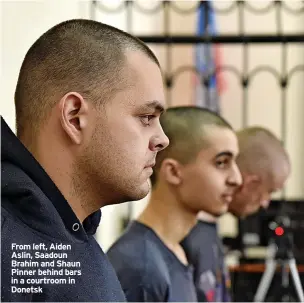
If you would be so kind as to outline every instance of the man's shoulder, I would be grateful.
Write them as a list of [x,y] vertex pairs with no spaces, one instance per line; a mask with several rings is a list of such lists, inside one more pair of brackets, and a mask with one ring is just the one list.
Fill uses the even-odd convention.
[[217,231],[217,223],[215,222],[210,222],[199,220],[198,221],[194,228],[193,229],[194,232],[200,233],[204,233],[209,234],[211,232],[216,233]]
[[48,241],[52,241],[54,239],[47,235],[42,233],[38,228],[34,229],[35,222],[33,222],[33,226],[28,225],[26,221],[22,221],[11,208],[5,206],[6,202],[8,205],[12,203],[8,198],[5,197],[1,199],[1,241],[4,246],[11,247],[11,243],[25,243],[30,244],[36,242]]
[[210,259],[214,254],[214,248],[216,244],[217,246],[218,241],[218,237],[217,233],[216,224],[207,222],[199,221],[187,236],[182,240],[181,244],[188,258],[192,263],[197,264],[198,262],[201,264],[206,263],[206,267],[210,265]]
[[124,291],[129,301],[139,301],[143,300],[154,301],[163,301],[166,299],[167,293],[170,283],[168,266],[162,253],[162,252],[154,241],[149,232],[137,233],[129,230],[124,233],[109,250],[107,254],[115,270]]
[[189,245],[194,246],[198,248],[204,246],[205,249],[208,245],[206,245],[206,244],[211,242],[218,237],[217,232],[217,228],[215,223],[206,222],[202,221],[199,220],[182,242],[183,245],[187,246]]
[[158,244],[148,230],[140,232],[134,230],[130,228],[114,243],[108,251],[107,254],[118,275],[121,276],[127,276],[131,274],[135,277],[139,277],[142,281],[146,278],[149,280],[153,280],[162,282],[168,280],[168,271],[166,261]]
[[120,261],[124,263],[124,266],[128,266],[137,268],[142,269],[147,267],[147,262],[155,264],[163,261],[163,257],[159,248],[157,244],[153,238],[148,231],[142,231],[141,233],[131,228],[124,233],[110,248],[107,253],[107,254],[114,264]]
[[[1,197],[1,237],[2,241],[7,239],[11,239],[16,230],[18,235],[19,232],[21,234],[21,230],[27,229],[24,225],[14,213],[11,209],[6,207],[6,205],[8,205],[12,203],[12,201],[6,197]],[[22,232],[23,235],[25,233],[23,232]]]

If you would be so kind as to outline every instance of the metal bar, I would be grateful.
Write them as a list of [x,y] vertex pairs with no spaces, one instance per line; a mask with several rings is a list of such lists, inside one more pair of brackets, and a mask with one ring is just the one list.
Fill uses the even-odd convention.
[[90,18],[91,20],[95,20],[96,18],[96,2],[98,1],[94,0],[90,2]]
[[248,127],[249,123],[249,92],[248,94],[249,86],[248,68],[249,64],[249,54],[248,43],[244,43],[246,44],[243,44],[243,68],[242,93],[242,124],[243,128]]
[[[249,62],[249,53],[248,44],[247,42],[242,44],[242,61],[243,65],[242,94],[242,124],[243,128],[247,127],[249,123],[249,109],[248,111],[249,105],[248,90],[249,82],[248,78]],[[239,19],[238,17],[239,23],[239,30],[240,36],[244,37],[245,33],[245,3],[244,1],[240,1],[238,2],[239,8],[239,15],[238,13]]]
[[133,6],[133,1],[125,1],[125,8],[127,13],[126,20],[126,28],[128,33],[132,34],[133,26],[133,19],[132,14],[133,16],[133,9],[132,4]]
[[171,35],[163,36],[159,35],[151,36],[136,36],[141,40],[146,43],[159,44],[173,43],[178,44],[187,44],[210,43],[223,43],[228,44],[251,43],[262,43],[260,44],[269,43],[304,43],[304,33],[300,34],[287,35],[281,36],[268,34],[266,35],[245,35],[241,36],[231,35],[209,36],[201,36],[179,35]]
[[[166,102],[168,107],[172,107],[172,57],[173,47],[171,43],[167,43],[165,46],[166,52],[166,61],[165,66],[166,66],[165,70],[166,86]],[[163,10],[164,14],[163,13],[164,20],[163,18],[164,26],[164,30],[163,34],[164,36],[168,36],[170,32],[170,9],[169,11],[170,2],[168,1],[164,1],[162,2],[163,6]]]
[[[288,45],[286,43],[282,43],[281,46],[282,51],[281,58],[281,107],[281,139],[284,146],[286,149],[287,131],[287,119],[288,115],[287,110],[288,110],[287,95],[287,71],[288,61],[287,63],[288,57],[288,48],[287,50]],[[281,1],[275,1],[276,11],[277,34],[278,35],[282,35],[283,31],[283,26],[282,5]],[[282,193],[282,199],[286,199],[286,185],[283,186]]]

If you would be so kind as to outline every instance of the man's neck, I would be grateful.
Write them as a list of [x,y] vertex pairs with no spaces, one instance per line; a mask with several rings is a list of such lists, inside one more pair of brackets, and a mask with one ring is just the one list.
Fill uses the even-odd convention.
[[34,150],[31,150],[31,152],[35,158],[40,164],[57,187],[66,200],[69,204],[78,219],[82,223],[90,214],[99,209],[93,206],[97,202],[90,195],[90,190],[87,189],[90,187],[84,188],[84,184],[79,183],[77,187],[72,183],[75,183],[75,173],[72,173],[72,166],[71,157],[67,156],[68,151],[63,149],[58,149],[53,145],[51,149],[43,148],[38,148]]
[[178,255],[181,248],[180,243],[190,231],[196,223],[196,215],[190,212],[188,212],[178,204],[174,197],[169,193],[162,193],[154,191],[151,196],[149,204],[137,220],[153,229],[154,231],[164,243],[168,247],[175,253]]

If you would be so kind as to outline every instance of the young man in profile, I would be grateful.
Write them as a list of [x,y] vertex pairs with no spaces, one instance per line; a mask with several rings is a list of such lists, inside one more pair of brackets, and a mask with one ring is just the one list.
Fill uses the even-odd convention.
[[[242,130],[237,133],[240,152],[237,158],[237,163],[241,173],[243,182],[235,193],[232,201],[229,205],[229,211],[237,217],[243,218],[258,211],[260,207],[267,208],[269,204],[271,194],[282,189],[290,173],[290,162],[287,153],[278,138],[265,128],[257,127],[249,127]],[[207,222],[199,218],[198,222],[188,235],[182,242],[183,247],[189,260],[194,265],[194,277],[198,300],[211,302],[215,301],[228,302],[231,300],[230,291],[230,282],[229,273],[225,265],[224,256],[221,240],[218,234],[216,221],[217,215],[207,209],[203,209],[208,213],[214,217],[213,222]],[[213,199],[209,199],[209,205],[213,203]]]
[[[2,201],[1,220],[1,301],[80,301],[85,302],[124,301],[125,297],[113,268],[93,236],[100,222],[100,208],[106,205],[141,199],[149,193],[149,178],[152,172],[151,167],[157,153],[168,145],[168,139],[163,132],[158,119],[164,107],[163,79],[157,59],[146,45],[131,35],[110,26],[90,20],[79,19],[66,21],[55,26],[42,35],[29,49],[22,64],[15,93],[17,138],[1,117],[1,197]],[[69,270],[77,274],[67,274],[64,266],[51,256],[51,252],[65,254],[61,261],[70,262]],[[30,260],[11,258],[14,253],[30,253]],[[12,261],[25,261],[19,268],[12,268]],[[42,261],[55,261],[55,265],[43,266]],[[20,274],[12,275],[12,269],[18,269]],[[62,282],[52,282],[58,275]],[[39,273],[47,271],[51,273],[45,276]],[[51,251],[53,243],[57,249]],[[26,270],[32,270],[30,276]],[[59,247],[65,247],[64,252]]]
[[[207,207],[216,215],[220,215],[226,212],[235,190],[241,183],[241,177],[235,161],[238,151],[238,144],[236,136],[230,125],[224,119],[209,111],[199,107],[170,107],[161,118],[161,124],[170,141],[169,147],[158,153],[152,180],[152,194],[149,203],[138,219],[131,223],[127,230],[109,250],[107,254],[115,269],[128,301],[177,301],[181,302],[197,300],[193,279],[193,270],[180,244],[183,239],[196,223],[198,212]],[[210,199],[215,202],[210,204]]]

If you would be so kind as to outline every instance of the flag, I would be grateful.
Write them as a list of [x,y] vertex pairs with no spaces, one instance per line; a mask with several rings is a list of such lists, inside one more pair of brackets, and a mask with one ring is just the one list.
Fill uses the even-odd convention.
[[[200,43],[195,46],[195,66],[200,76],[196,75],[195,86],[195,103],[197,106],[209,108],[211,110],[219,113],[220,111],[219,98],[220,94],[223,90],[223,80],[220,72],[215,74],[216,67],[217,69],[220,65],[221,54],[219,47],[210,43]],[[212,5],[212,1],[206,0],[201,2],[198,8],[197,26],[196,31],[198,36],[204,35],[207,31],[209,35],[216,35],[217,32],[216,27],[215,13]],[[210,75],[208,88],[202,81],[203,77],[207,77],[208,73]]]

